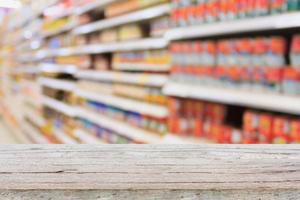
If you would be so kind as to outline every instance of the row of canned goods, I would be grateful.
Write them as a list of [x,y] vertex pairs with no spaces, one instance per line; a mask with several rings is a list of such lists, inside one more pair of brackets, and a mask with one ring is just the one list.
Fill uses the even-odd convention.
[[212,23],[218,21],[234,20],[241,18],[250,18],[288,12],[295,11],[300,9],[300,0],[173,0],[172,2],[173,8],[172,15],[172,23],[176,26],[187,26],[200,24],[207,23]]
[[296,95],[300,94],[300,36],[294,36],[290,45],[284,37],[274,36],[272,37],[242,38],[236,39],[217,40],[180,42],[176,42],[171,45],[172,61],[172,79],[176,81],[197,84],[226,87],[260,90],[265,90],[278,93],[294,94]]
[[295,143],[300,143],[300,118],[292,117],[285,115],[274,114],[249,110],[243,111],[241,112],[242,122],[241,126],[230,125],[228,118],[230,108],[224,105],[195,100],[185,99],[171,98],[169,104],[170,111],[169,128],[170,132],[174,134],[188,137],[201,138],[205,138],[217,143],[242,144],[265,144],[272,143],[276,144]]

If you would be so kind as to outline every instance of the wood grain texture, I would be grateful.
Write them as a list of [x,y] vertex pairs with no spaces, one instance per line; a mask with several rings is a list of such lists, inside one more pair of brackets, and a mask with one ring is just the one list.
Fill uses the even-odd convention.
[[235,190],[215,191],[181,190],[128,190],[88,190],[47,190],[43,191],[39,190],[31,190],[29,191],[0,191],[0,199],[19,200],[52,200],[56,199],[61,200],[81,200],[85,199],[92,200],[139,200],[299,200],[300,196],[300,191],[294,190],[267,191],[261,190]]
[[[7,145],[0,147],[0,199],[6,195],[15,195],[15,199],[23,199],[17,195],[27,195],[29,190],[33,193],[45,189],[45,195],[64,192],[68,194],[73,190],[77,190],[74,194],[85,193],[89,190],[90,195],[96,195],[95,200],[101,190],[105,190],[104,194],[111,195],[120,190],[119,195],[126,194],[126,190],[138,195],[147,194],[151,190],[155,191],[150,199],[155,199],[155,195],[169,194],[175,195],[174,199],[183,195],[202,199],[204,194],[217,198],[218,192],[223,191],[228,195],[229,199],[240,193],[232,191],[240,191],[245,194],[252,195],[264,193],[270,197],[274,195],[278,197],[285,193],[292,197],[300,197],[300,145],[162,145],[78,145],[74,146],[58,145]],[[208,191],[201,194],[197,191]],[[265,199],[276,199],[275,197]],[[108,200],[114,197],[107,197]]]

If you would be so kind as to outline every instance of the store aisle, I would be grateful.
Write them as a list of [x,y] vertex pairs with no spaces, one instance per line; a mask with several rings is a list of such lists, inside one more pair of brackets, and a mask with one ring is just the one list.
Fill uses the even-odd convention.
[[13,133],[10,132],[10,131],[7,127],[2,120],[1,118],[0,120],[0,144],[17,144],[18,142],[16,138],[15,140]]

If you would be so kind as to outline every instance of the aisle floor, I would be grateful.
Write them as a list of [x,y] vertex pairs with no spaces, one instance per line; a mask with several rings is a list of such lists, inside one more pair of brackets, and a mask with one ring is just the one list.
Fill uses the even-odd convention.
[[13,134],[4,123],[0,117],[0,144],[18,144],[18,143],[17,139],[15,139]]

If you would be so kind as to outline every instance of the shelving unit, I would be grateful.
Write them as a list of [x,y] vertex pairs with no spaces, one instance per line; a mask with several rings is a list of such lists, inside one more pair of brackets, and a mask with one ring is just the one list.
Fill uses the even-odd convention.
[[59,90],[70,91],[72,92],[75,88],[76,87],[75,82],[69,81],[60,80],[48,78],[40,78],[39,77],[38,82],[40,85],[55,89]]
[[78,142],[71,137],[69,136],[65,133],[60,130],[57,130],[57,129],[53,131],[54,136],[63,144],[78,144]]
[[168,116],[168,112],[167,107],[148,103],[141,102],[136,100],[132,100],[127,98],[119,97],[111,95],[99,94],[91,92],[81,91],[83,90],[78,90],[77,92],[76,90],[76,95],[80,97],[98,102],[99,102],[125,110],[143,114],[150,116],[161,118],[164,118]]
[[162,138],[153,133],[137,128],[134,127],[126,123],[121,122],[91,111],[80,109],[78,111],[78,116],[84,119],[86,119],[101,126],[114,131],[118,133],[119,134],[132,139],[136,141],[145,143],[156,144],[160,142]]
[[78,138],[83,142],[81,143],[88,144],[106,144],[103,141],[98,138],[94,136],[89,133],[88,133],[83,130],[78,129],[74,131],[74,136]]
[[134,12],[117,17],[116,17],[109,19],[103,20],[93,23],[82,26],[75,29],[74,29],[73,33],[78,35],[82,34],[86,34],[107,29],[125,24],[127,24],[152,19],[160,16],[169,14],[171,8],[169,4],[164,4],[166,5],[161,5],[139,11]]
[[75,65],[61,65],[50,63],[42,63],[39,67],[39,72],[46,73],[52,73],[71,74],[71,75],[76,73],[77,71],[77,66]]
[[[22,118],[29,119],[38,129],[26,124],[27,136],[31,142],[46,143],[45,133],[38,133],[38,130],[46,130],[60,143],[74,144],[78,143],[101,144],[111,140],[105,137],[123,136],[127,142],[154,144],[193,144],[214,143],[216,134],[209,135],[208,131],[221,129],[198,119],[190,120],[201,111],[196,103],[202,102],[206,107],[217,106],[210,112],[204,109],[203,113],[213,115],[224,107],[243,113],[254,110],[258,112],[276,114],[285,118],[293,117],[297,120],[300,113],[300,96],[283,93],[259,91],[249,83],[245,88],[232,86],[235,82],[229,82],[230,87],[221,84],[209,84],[215,80],[204,81],[196,78],[200,74],[210,76],[193,68],[197,59],[190,55],[193,47],[183,48],[188,57],[189,66],[176,69],[175,63],[176,55],[172,54],[173,44],[184,44],[210,41],[217,46],[221,40],[243,38],[249,35],[252,43],[256,36],[262,36],[264,40],[272,34],[279,35],[283,33],[289,37],[288,43],[293,39],[291,34],[300,28],[300,11],[296,9],[292,12],[282,11],[272,14],[264,13],[260,17],[258,12],[252,17],[237,14],[235,19],[229,16],[218,19],[205,18],[193,21],[188,12],[177,16],[174,10],[183,5],[172,4],[172,1],[141,1],[134,8],[109,16],[108,8],[121,2],[117,0],[95,0],[85,4],[67,3],[64,11],[47,18],[43,16],[46,7],[58,5],[65,0],[50,0],[43,6],[33,10],[28,17],[17,21],[17,15],[11,18],[15,22],[8,25],[7,31],[13,34],[6,36],[4,44],[10,48],[0,51],[2,58],[10,57],[7,62],[1,64],[3,71],[0,75],[10,77],[3,81],[6,110],[9,110],[16,124],[22,124]],[[239,112],[239,120],[232,122],[225,114],[234,112],[225,112],[223,120],[207,120],[211,121],[228,121],[231,129],[244,135],[242,121],[245,117]],[[47,20],[55,22],[66,18],[70,22],[60,26],[47,28],[43,27]],[[195,108],[195,112],[175,118],[176,108],[182,106],[184,101],[189,102],[176,114]],[[172,125],[189,127],[180,134],[170,130]],[[197,127],[201,123],[203,133],[197,135],[190,129]],[[186,77],[176,79],[175,73],[187,73]],[[286,51],[283,58],[288,60],[287,65],[293,65]],[[275,52],[269,52],[268,59],[273,61]],[[19,114],[15,111],[22,106],[26,107]],[[10,101],[17,105],[12,110]],[[236,54],[240,51],[240,47],[233,50]],[[228,140],[239,136],[226,136]],[[251,54],[254,48],[250,50],[243,54]],[[202,20],[209,20],[202,24],[197,24]],[[201,17],[195,12],[193,18]],[[197,51],[205,49],[205,43],[203,49],[198,46]],[[204,55],[204,61],[210,55]],[[119,9],[128,8],[122,5]],[[154,22],[160,19],[159,25]],[[183,18],[177,23],[177,18]],[[287,47],[294,46],[289,43]],[[214,48],[211,52],[218,51]]]
[[22,129],[23,127],[24,131],[33,142],[37,144],[48,144],[51,142],[37,130],[29,124],[25,122],[23,122]]
[[74,9],[74,14],[78,15],[82,15],[83,14],[91,11],[97,9],[103,9],[105,6],[110,4],[116,2],[116,0],[96,0],[88,4]]
[[76,108],[65,103],[63,103],[57,100],[44,96],[42,101],[44,105],[53,109],[66,115],[71,117],[75,117],[77,112],[76,109]]
[[[29,57],[32,57],[33,61],[37,60],[41,60],[47,58],[55,57],[60,56],[85,55],[86,54],[94,54],[109,53],[123,51],[133,51],[153,49],[159,49],[166,48],[168,45],[168,41],[163,38],[146,38],[148,39],[144,39],[133,41],[118,42],[105,44],[84,45],[82,46],[66,48],[42,50],[37,52],[35,55]],[[31,59],[29,58],[24,58],[29,60]]]
[[172,96],[197,99],[222,103],[233,105],[248,106],[248,107],[259,108],[267,110],[287,113],[299,115],[300,113],[300,104],[299,97],[295,96],[286,96],[277,94],[258,92],[250,92],[246,90],[238,89],[231,89],[219,88],[208,86],[197,86],[189,84],[184,84],[172,82],[169,82],[164,89],[165,94]]
[[157,87],[161,87],[165,85],[168,80],[168,76],[164,75],[157,74],[137,73],[118,72],[106,71],[99,71],[99,72],[91,70],[85,70],[83,71],[79,71],[76,75],[76,77],[82,79],[98,81],[115,82],[133,84],[140,85],[144,85]]
[[242,19],[222,22],[218,22],[210,24],[205,24],[197,26],[185,27],[179,28],[175,28],[169,31],[165,35],[166,39],[171,40],[181,40],[195,38],[208,37],[241,33],[260,31],[273,30],[277,30],[291,28],[296,28],[300,27],[300,21],[299,23],[300,15],[299,11],[298,12],[290,13],[276,15],[257,17],[252,18],[248,19]]

